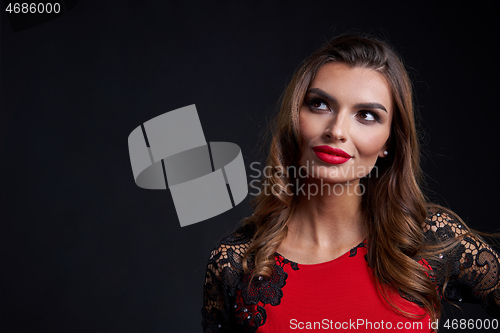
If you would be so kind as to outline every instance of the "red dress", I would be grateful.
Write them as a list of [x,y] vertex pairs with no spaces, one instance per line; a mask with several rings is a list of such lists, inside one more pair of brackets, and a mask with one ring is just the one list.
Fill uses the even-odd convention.
[[[430,317],[426,315],[423,319],[412,321],[395,312],[391,306],[379,295],[374,280],[373,270],[369,267],[365,258],[367,251],[364,242],[355,248],[334,260],[319,264],[307,265],[288,262],[281,256],[277,254],[277,264],[281,266],[287,275],[286,283],[282,288],[283,294],[279,306],[265,306],[267,317],[266,323],[258,328],[257,332],[294,332],[298,330],[313,331],[333,330],[365,332],[379,332],[383,330],[396,330],[400,332],[432,332]],[[393,293],[393,299],[399,307],[412,313],[425,314],[424,310],[417,305],[403,298],[398,293]]]
[[[211,253],[207,266],[203,295],[202,322],[204,332],[313,332],[336,331],[378,332],[385,330],[400,332],[431,332],[437,328],[426,314],[423,319],[411,320],[397,313],[378,293],[374,280],[373,271],[365,258],[368,250],[363,242],[337,259],[324,263],[309,265],[295,263],[276,253],[276,263],[272,277],[259,279],[250,283],[250,274],[243,273],[242,258],[251,243],[255,230],[251,225],[246,225],[221,240]],[[424,231],[425,242],[431,244],[445,241],[453,237],[461,237],[460,244],[452,251],[441,254],[440,260],[413,258],[432,271],[431,281],[435,284],[440,296],[452,301],[480,303],[491,316],[500,319],[500,257],[494,249],[472,234],[467,234],[461,221],[455,220],[445,212],[434,210],[429,212]],[[392,291],[390,299],[403,310],[415,314],[424,314],[424,309],[403,297],[396,291]],[[254,261],[250,255],[248,262],[251,268]],[[448,284],[444,290],[445,280]]]

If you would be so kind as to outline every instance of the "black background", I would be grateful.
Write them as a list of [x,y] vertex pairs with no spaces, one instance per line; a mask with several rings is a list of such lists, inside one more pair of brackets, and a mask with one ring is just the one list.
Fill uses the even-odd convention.
[[[248,165],[261,160],[259,139],[286,84],[299,62],[333,36],[354,29],[386,37],[404,57],[414,83],[421,116],[421,133],[425,156],[424,165],[431,199],[456,211],[470,226],[486,232],[498,228],[498,136],[499,110],[498,31],[493,7],[463,2],[450,6],[421,2],[351,2],[341,1],[267,2],[208,1],[200,2],[146,1],[66,1],[65,14],[26,29],[29,18],[7,17],[2,2],[1,35],[1,332],[201,332],[202,289],[206,259],[218,239],[251,211],[247,199],[235,208],[211,219],[181,229],[169,191],[143,190],[134,184],[126,140],[133,129],[153,117],[190,104],[196,104],[207,141],[229,141],[241,146],[249,179],[256,174]],[[489,318],[478,305],[464,305],[464,313],[446,305],[447,318]]]

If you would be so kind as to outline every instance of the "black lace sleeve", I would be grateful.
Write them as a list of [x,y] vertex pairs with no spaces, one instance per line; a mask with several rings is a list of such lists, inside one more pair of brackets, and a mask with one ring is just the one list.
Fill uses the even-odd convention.
[[240,228],[239,230],[227,237],[221,240],[211,253],[207,265],[203,295],[202,322],[203,332],[236,332],[234,320],[231,315],[234,302],[236,288],[242,276],[243,272],[241,263],[242,257],[250,244],[251,232],[248,228]]
[[429,213],[426,225],[424,229],[426,242],[433,243],[446,241],[452,238],[462,238],[457,246],[452,250],[437,256],[442,260],[431,267],[437,269],[438,283],[441,292],[447,277],[449,280],[442,296],[449,301],[480,303],[489,314],[496,318],[500,318],[500,256],[492,247],[483,241],[465,225],[450,213],[434,208]]

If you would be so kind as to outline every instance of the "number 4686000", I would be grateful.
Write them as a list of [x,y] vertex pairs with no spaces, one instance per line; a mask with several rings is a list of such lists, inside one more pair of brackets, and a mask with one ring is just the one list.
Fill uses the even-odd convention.
[[61,11],[61,7],[60,3],[9,3],[4,11],[17,14],[20,13],[26,14],[29,13],[33,14],[50,13],[58,13]]

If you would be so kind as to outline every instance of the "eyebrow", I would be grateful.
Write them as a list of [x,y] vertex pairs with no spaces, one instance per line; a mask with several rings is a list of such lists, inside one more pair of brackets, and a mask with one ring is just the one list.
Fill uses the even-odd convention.
[[[322,98],[331,102],[338,105],[338,100],[324,91],[318,88],[312,88],[307,91],[307,93],[313,93],[318,95]],[[387,109],[381,104],[376,102],[371,102],[367,103],[358,103],[354,105],[355,108],[374,109],[380,109],[388,113]]]

